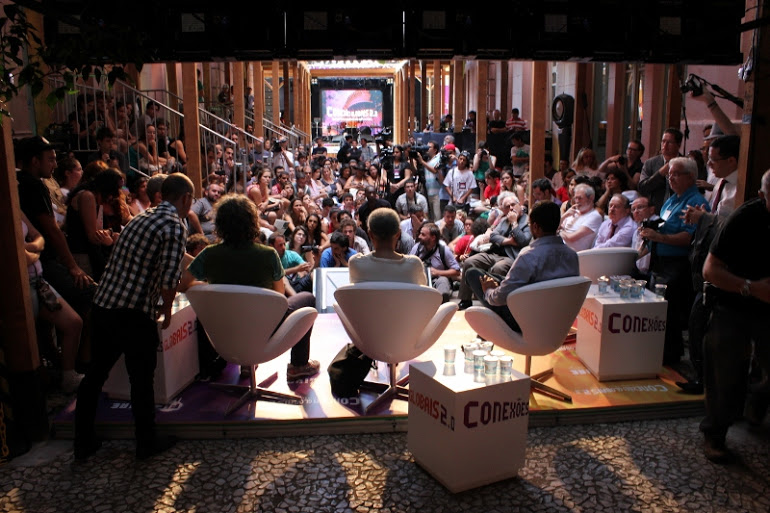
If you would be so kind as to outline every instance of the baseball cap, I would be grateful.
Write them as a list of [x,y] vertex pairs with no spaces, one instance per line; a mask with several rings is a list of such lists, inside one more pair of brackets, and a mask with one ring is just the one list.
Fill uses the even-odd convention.
[[445,150],[450,151],[454,151],[456,150],[456,146],[454,144],[450,143],[444,146],[444,148]]

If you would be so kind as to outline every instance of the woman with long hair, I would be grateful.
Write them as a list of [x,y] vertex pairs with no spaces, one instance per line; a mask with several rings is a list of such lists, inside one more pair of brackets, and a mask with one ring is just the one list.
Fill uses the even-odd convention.
[[128,206],[132,215],[136,216],[150,207],[151,201],[147,193],[147,184],[148,180],[145,176],[140,176],[130,184],[129,191],[131,195],[128,202]]
[[67,242],[74,259],[83,270],[96,281],[99,280],[106,264],[107,252],[102,248],[111,247],[117,239],[118,234],[111,229],[105,229],[104,222],[104,207],[110,203],[119,196],[123,181],[122,174],[115,169],[110,168],[98,174],[91,180],[81,184],[72,191],[68,199],[68,207],[66,220],[67,232]]
[[329,245],[329,240],[328,235],[324,230],[322,220],[319,214],[315,213],[312,213],[307,216],[307,220],[305,224],[308,230],[309,238],[309,244],[319,246],[321,250],[326,249]]
[[598,176],[599,174],[598,168],[599,166],[595,153],[591,148],[585,147],[580,149],[573,163],[572,167],[578,175]]
[[[254,203],[242,195],[226,195],[217,202],[215,217],[215,229],[222,242],[208,246],[201,251],[188,267],[188,271],[195,279],[213,284],[227,284],[253,286],[273,290],[281,294],[285,294],[284,271],[279,256],[274,248],[256,242],[259,226],[259,213]],[[291,361],[287,369],[287,379],[291,381],[316,374],[320,366],[318,362],[309,359],[311,328],[291,350]],[[315,300],[312,294],[305,292],[299,292],[287,298],[289,306],[288,314],[302,307],[315,305]]]

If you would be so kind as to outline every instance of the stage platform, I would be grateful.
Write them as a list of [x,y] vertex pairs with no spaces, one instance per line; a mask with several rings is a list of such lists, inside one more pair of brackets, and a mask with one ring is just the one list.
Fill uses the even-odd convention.
[[[301,383],[287,384],[285,377],[289,352],[257,369],[257,380],[270,384],[271,390],[296,394],[304,400],[300,406],[261,401],[249,403],[225,418],[224,413],[237,397],[212,387],[209,382],[193,382],[168,404],[159,406],[157,417],[159,430],[188,439],[207,439],[406,431],[408,426],[408,403],[399,399],[373,415],[364,416],[363,411],[375,397],[374,393],[362,392],[360,397],[338,399],[331,394],[326,369],[331,360],[349,340],[335,313],[318,315],[311,341],[311,357],[321,362],[322,373]],[[703,414],[703,396],[684,395],[674,383],[683,378],[670,368],[662,368],[658,379],[598,382],[576,356],[573,341],[551,355],[532,358],[532,374],[553,367],[555,372],[546,384],[572,395],[573,403],[564,403],[539,394],[530,394],[530,426],[597,423],[693,416]],[[97,431],[106,439],[134,438],[129,402],[120,400],[111,400],[104,396],[97,413]],[[464,312],[457,312],[444,334],[433,348],[414,361],[432,361],[443,370],[443,346],[450,344],[458,347],[457,372],[463,372],[462,353],[459,346],[475,338],[475,334],[465,321]],[[73,437],[74,401],[54,419],[54,437],[67,439]],[[229,365],[216,382],[235,383],[240,380],[237,366]],[[387,365],[380,364],[377,375],[373,371],[367,379],[387,383]],[[525,357],[513,354],[515,368],[523,373]],[[408,366],[399,365],[399,375],[407,374]]]

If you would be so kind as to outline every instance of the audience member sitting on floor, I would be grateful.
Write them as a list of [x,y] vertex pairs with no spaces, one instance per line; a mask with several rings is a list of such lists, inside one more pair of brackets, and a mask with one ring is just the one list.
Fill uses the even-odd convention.
[[418,237],[419,242],[412,247],[411,254],[418,256],[425,266],[429,267],[432,280],[432,286],[442,293],[443,302],[449,301],[452,293],[452,281],[460,278],[460,267],[448,245],[441,239],[438,226],[433,223],[425,223],[420,229]]
[[469,269],[465,278],[475,295],[480,298],[483,304],[497,313],[514,331],[521,332],[520,328],[507,306],[507,298],[510,293],[523,286],[543,281],[579,275],[579,267],[577,253],[567,246],[556,234],[560,222],[559,207],[551,202],[540,202],[534,206],[529,215],[529,221],[533,242],[521,251],[503,280],[499,281],[485,275],[484,271],[474,268]]
[[[196,279],[214,284],[248,285],[270,289],[284,294],[284,272],[279,255],[273,248],[255,242],[258,231],[258,212],[253,202],[241,195],[228,195],[219,200],[215,220],[216,232],[223,242],[205,247],[190,265],[188,270]],[[319,368],[319,362],[309,359],[311,328],[291,350],[291,361],[287,369],[287,379],[291,381],[316,374]],[[302,307],[315,307],[315,297],[308,292],[301,292],[288,297],[289,306],[286,316]]]
[[567,210],[561,217],[561,224],[559,228],[559,233],[566,244],[575,251],[579,251],[591,248],[603,218],[594,207],[595,190],[590,185],[581,183],[575,186],[573,199],[574,205]]
[[357,253],[365,255],[370,253],[368,242],[364,238],[356,235],[357,226],[354,220],[345,218],[339,222],[339,231],[349,239],[349,247],[356,251]]
[[615,247],[630,247],[636,226],[630,215],[631,211],[628,197],[622,194],[615,194],[609,202],[609,206],[608,219],[604,221],[598,230],[596,239],[593,246],[594,248]]
[[358,253],[349,246],[349,238],[341,232],[335,232],[331,234],[330,243],[330,247],[324,250],[321,256],[321,260],[320,267],[324,268],[329,267],[348,267],[349,258]]
[[[312,275],[313,263],[304,260],[300,254],[295,251],[286,248],[286,239],[283,234],[273,233],[267,239],[268,245],[276,250],[280,258],[285,275],[292,290],[298,292],[312,292]],[[292,295],[289,291],[287,295]]]
[[427,280],[422,262],[417,256],[401,254],[395,250],[401,236],[398,216],[393,210],[384,208],[375,210],[369,217],[369,234],[375,250],[367,255],[361,254],[354,255],[349,262],[351,283],[374,281],[403,282],[425,285]]

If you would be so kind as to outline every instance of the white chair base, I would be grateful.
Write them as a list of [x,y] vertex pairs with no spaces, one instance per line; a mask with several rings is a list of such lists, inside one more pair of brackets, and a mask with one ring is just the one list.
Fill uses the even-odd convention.
[[226,417],[241,407],[247,402],[251,400],[256,401],[260,399],[276,402],[298,405],[302,404],[302,398],[294,395],[272,391],[264,387],[258,386],[256,382],[256,370],[257,365],[250,366],[249,386],[217,383],[211,383],[212,386],[228,391],[246,391],[233,405],[231,405],[225,413]]

